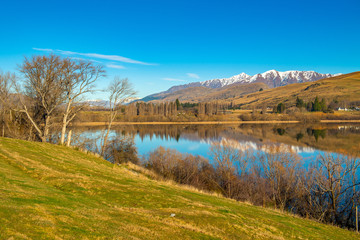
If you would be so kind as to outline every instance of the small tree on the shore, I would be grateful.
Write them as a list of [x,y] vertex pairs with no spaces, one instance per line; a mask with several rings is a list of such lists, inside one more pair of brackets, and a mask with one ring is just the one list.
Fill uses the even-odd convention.
[[300,109],[300,108],[304,107],[305,104],[303,100],[298,97],[297,96],[296,103],[296,107]]
[[313,104],[313,111],[321,111],[322,110],[321,107],[318,97],[316,97]]
[[10,108],[11,103],[10,98],[11,98],[10,94],[11,94],[12,83],[15,82],[16,77],[15,74],[8,73],[4,73],[0,72],[0,106],[1,126],[1,136],[4,137],[5,135],[5,126],[7,125],[8,121],[6,120],[6,116],[11,114]]
[[177,110],[179,110],[181,106],[179,99],[177,98],[175,102],[176,104]]
[[62,84],[64,93],[64,99],[65,105],[63,114],[61,131],[60,144],[64,144],[65,139],[66,129],[70,122],[74,119],[76,115],[84,106],[84,104],[79,102],[80,98],[85,94],[93,91],[95,81],[104,76],[105,76],[105,71],[101,65],[95,65],[92,61],[83,61],[85,60],[76,61],[68,58],[63,60],[65,64],[64,76],[63,77],[64,79]]
[[101,155],[104,155],[105,150],[107,143],[112,124],[121,108],[120,108],[122,104],[123,104],[130,99],[135,96],[136,92],[134,91],[132,86],[130,82],[129,82],[127,78],[123,79],[120,79],[117,75],[110,84],[107,90],[107,92],[109,95],[109,111],[107,127],[103,138],[103,142],[101,148]]
[[279,103],[276,108],[276,113],[284,113],[285,111],[285,105],[283,103]]
[[64,144],[66,131],[67,127],[71,121],[75,118],[76,115],[85,105],[79,102],[80,98],[85,94],[93,91],[95,81],[104,76],[105,76],[105,71],[101,65],[95,65],[92,61],[83,61],[85,60],[76,61],[68,58],[63,60],[65,67],[64,71],[63,82],[64,100],[65,104],[62,121],[61,135],[60,140],[60,144]]

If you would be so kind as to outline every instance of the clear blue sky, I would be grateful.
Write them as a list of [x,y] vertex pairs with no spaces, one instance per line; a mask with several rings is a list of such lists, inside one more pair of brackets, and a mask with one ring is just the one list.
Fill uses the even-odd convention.
[[[228,77],[244,72],[251,75],[273,69],[281,71],[292,70],[313,70],[323,73],[346,73],[360,70],[360,0],[331,1],[303,0],[271,1],[233,1],[227,0],[215,1],[185,0],[173,1],[139,0],[117,1],[12,1],[0,2],[0,68],[4,71],[15,71],[25,56],[49,53],[40,49],[51,49],[64,56],[80,57],[97,60],[106,66],[108,77],[97,84],[99,88],[106,86],[109,80],[115,75],[129,78],[138,92],[139,97],[165,90],[174,85],[217,78]],[[103,98],[100,93],[89,98]]]

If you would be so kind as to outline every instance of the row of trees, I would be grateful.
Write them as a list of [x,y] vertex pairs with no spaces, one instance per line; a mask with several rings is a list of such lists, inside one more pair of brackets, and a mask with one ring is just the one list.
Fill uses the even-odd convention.
[[[321,112],[319,111],[326,112],[330,112],[341,106],[347,105],[349,106],[353,106],[351,105],[357,106],[357,102],[347,103],[344,101],[340,102],[336,100],[335,99],[328,104],[327,104],[325,99],[323,97],[320,101],[317,95],[314,100],[314,101],[305,102],[304,100],[298,97],[296,99],[295,105],[298,109],[303,110],[305,110],[311,112]],[[284,103],[280,103],[273,107],[273,113],[284,113],[286,109],[286,107]]]
[[125,120],[130,121],[136,121],[140,120],[145,121],[154,121],[165,120],[169,121],[186,120],[185,116],[191,119],[201,118],[222,115],[229,109],[229,105],[221,103],[216,102],[200,103],[181,103],[177,98],[176,101],[172,102],[149,103],[143,102],[136,102],[126,105],[121,106],[121,114]]
[[[316,97],[314,101],[310,101],[307,103],[302,99],[298,97],[297,97],[296,101],[295,106],[300,109],[305,109],[310,112],[315,112],[322,111],[326,112],[329,108],[326,103],[324,97],[320,102],[318,97]],[[284,113],[286,109],[286,107],[284,103],[279,103],[278,105],[274,106],[273,111],[273,113]]]
[[318,99],[317,95],[314,101],[309,101],[308,103],[304,102],[301,98],[297,97],[296,102],[296,107],[300,109],[303,108],[304,108],[308,111],[313,112],[323,111],[325,112],[329,109],[324,98],[320,101],[319,102],[319,97]]
[[248,201],[257,205],[272,206],[281,210],[286,210],[310,218],[344,227],[355,228],[355,206],[360,204],[360,161],[356,157],[347,156],[320,155],[308,168],[304,168],[304,160],[291,151],[284,151],[275,146],[265,147],[262,152],[255,153],[247,149],[240,150],[224,142],[214,144],[211,149],[213,164],[202,157],[179,153],[175,150],[160,148],[149,154],[145,161],[145,166],[153,170],[165,178],[174,180],[179,183],[191,185],[203,190],[219,192],[227,197],[242,201]]
[[176,116],[178,113],[178,108],[175,102],[167,102],[155,104],[154,103],[136,102],[138,103],[134,103],[127,105],[129,106],[124,107],[124,112],[125,116],[129,117],[140,116],[165,116],[163,117]]

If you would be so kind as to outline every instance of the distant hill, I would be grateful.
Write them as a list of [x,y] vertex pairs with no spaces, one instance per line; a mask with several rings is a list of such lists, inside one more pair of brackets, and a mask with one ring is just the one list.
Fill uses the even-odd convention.
[[177,99],[182,102],[205,102],[217,100],[223,100],[231,98],[239,97],[243,95],[259,91],[261,89],[267,89],[269,88],[266,84],[262,83],[255,83],[247,84],[236,83],[220,88],[210,88],[201,86],[199,87],[191,87],[170,93],[165,93],[157,96],[159,99],[153,99],[152,102],[173,101]]
[[337,76],[319,80],[314,82],[308,82],[292,84],[275,88],[268,89],[260,92],[256,92],[225,100],[226,101],[232,101],[236,104],[240,104],[245,107],[266,105],[269,106],[273,106],[281,102],[285,103],[287,105],[294,105],[297,97],[304,99],[306,101],[313,101],[316,96],[323,98],[329,102],[333,101],[335,99],[339,101],[347,101],[349,102],[360,101],[360,72],[346,74]]
[[[334,75],[330,74],[323,74],[312,71],[293,71],[279,72],[275,70],[271,70],[260,74],[256,74],[251,76],[244,73],[228,78],[207,80],[202,82],[195,82],[187,84],[174,86],[165,91],[147,96],[140,100],[145,102],[157,100],[160,101],[167,101],[170,99],[174,99],[174,95],[179,96],[184,93],[187,93],[184,101],[203,101],[199,99],[194,99],[198,96],[196,95],[191,96],[192,92],[198,93],[201,88],[202,90],[201,96],[214,93],[213,89],[221,89],[230,92],[226,93],[223,90],[221,95],[214,94],[218,97],[222,95],[223,99],[232,95],[237,91],[231,89],[231,87],[235,87],[242,92],[241,87],[251,84],[266,84],[261,87],[264,88],[273,88],[290,84],[315,81],[320,79],[327,78],[339,75],[339,74]],[[253,87],[245,87],[250,90]],[[187,91],[182,91],[183,89],[187,89]],[[239,94],[235,94],[236,98]],[[203,99],[209,99],[208,97]]]
[[213,195],[200,192],[188,187],[166,182],[152,180],[150,172],[132,165],[114,165],[98,157],[68,148],[63,146],[4,138],[0,138],[0,239],[174,239],[340,239],[358,239],[359,235],[354,232],[302,218],[267,208],[263,208]]

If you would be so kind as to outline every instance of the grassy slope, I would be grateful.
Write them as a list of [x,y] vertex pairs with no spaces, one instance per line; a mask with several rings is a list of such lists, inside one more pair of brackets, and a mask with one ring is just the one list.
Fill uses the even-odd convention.
[[296,97],[298,96],[306,101],[313,101],[316,96],[327,99],[329,103],[334,99],[352,101],[360,101],[360,71],[348,74],[342,75],[336,77],[324,79],[313,82],[300,83],[288,85],[246,95],[239,98],[229,99],[237,104],[244,104],[244,106],[260,106],[264,103],[269,106],[273,106],[281,102],[285,103],[289,105],[295,104]]
[[[253,206],[214,196],[204,194],[168,183],[151,180],[135,171],[134,168],[115,166],[97,157],[60,146],[0,138],[0,239],[6,239],[12,236],[19,239],[25,238],[42,239],[54,238],[79,239],[83,238],[152,239],[273,239],[354,239],[360,237],[353,232],[280,213],[272,210]],[[176,213],[175,217],[171,218],[170,213]]]

